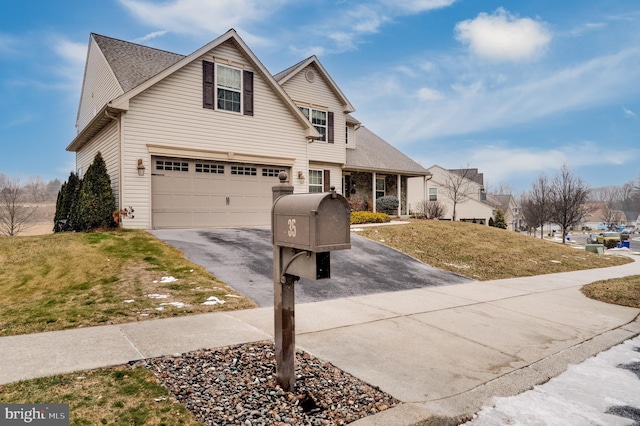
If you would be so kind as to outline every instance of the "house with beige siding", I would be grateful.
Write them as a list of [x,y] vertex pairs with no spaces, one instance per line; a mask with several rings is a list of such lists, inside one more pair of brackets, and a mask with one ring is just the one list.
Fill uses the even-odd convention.
[[[66,149],[76,153],[76,168],[80,178],[98,152],[104,157],[119,209],[132,207],[136,214],[123,220],[122,225],[128,228],[180,228],[269,225],[272,199],[271,187],[277,183],[279,171],[286,171],[295,192],[323,192],[332,187],[346,196],[372,200],[381,194],[397,195],[401,202],[400,214],[407,212],[406,180],[410,177],[427,176],[427,171],[366,129],[351,115],[355,109],[314,55],[275,75],[270,73],[233,29],[187,56],[95,34],[90,36],[82,90],[76,123],[77,135]],[[372,155],[352,155],[357,151],[365,152],[373,144]],[[389,152],[394,152],[398,162],[388,163]],[[384,181],[384,190],[377,191]]]
[[494,208],[486,203],[482,173],[478,173],[478,169],[455,169],[451,170],[435,165],[428,169],[428,176],[409,179],[409,190],[408,199],[414,209],[423,201],[441,203],[445,208],[444,220],[453,220],[454,204],[451,183],[456,182],[460,185],[458,201],[455,206],[455,221],[461,221],[472,222],[487,225],[494,214]]
[[519,230],[521,227],[522,217],[519,206],[515,198],[510,194],[487,194],[486,199],[486,203],[493,207],[495,210],[500,209],[502,210],[507,226],[507,230],[514,231]]

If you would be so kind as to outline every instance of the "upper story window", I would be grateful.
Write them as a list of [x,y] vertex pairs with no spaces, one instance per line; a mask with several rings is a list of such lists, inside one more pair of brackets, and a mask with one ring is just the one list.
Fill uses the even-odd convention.
[[437,201],[437,188],[429,188],[429,201]]
[[242,87],[241,70],[218,64],[216,68],[216,75],[217,109],[222,110],[240,113],[241,109],[241,93]]
[[311,108],[305,107],[300,107],[301,110],[306,117],[307,117],[322,136],[322,137],[315,140],[326,142],[327,140],[327,111],[319,110]]
[[321,138],[315,140],[334,144],[334,131],[333,127],[334,116],[332,112],[305,107],[301,106],[300,109],[305,116],[309,119],[316,129],[321,134]]
[[207,61],[203,61],[203,108],[234,112],[245,115],[254,115],[253,91],[253,72]]

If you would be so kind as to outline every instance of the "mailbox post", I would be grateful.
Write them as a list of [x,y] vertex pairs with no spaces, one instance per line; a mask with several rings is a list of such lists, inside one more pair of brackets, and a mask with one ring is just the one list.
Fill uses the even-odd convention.
[[350,239],[350,208],[348,202],[332,188],[331,192],[323,193],[293,194],[293,186],[286,183],[287,173],[281,172],[279,176],[280,184],[273,187],[272,228],[274,285],[274,335],[276,362],[276,376],[278,384],[286,391],[291,390],[295,387],[295,314],[294,283],[301,277],[314,280],[330,278],[330,251],[351,248]]

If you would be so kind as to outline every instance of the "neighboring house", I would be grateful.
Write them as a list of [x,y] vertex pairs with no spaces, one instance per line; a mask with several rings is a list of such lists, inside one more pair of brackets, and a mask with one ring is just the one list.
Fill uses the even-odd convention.
[[487,194],[486,199],[486,203],[496,209],[500,208],[504,215],[507,226],[507,230],[514,231],[520,229],[522,219],[519,207],[514,197],[510,194]]
[[580,226],[585,229],[598,230],[605,230],[612,226],[616,227],[625,226],[627,223],[627,218],[625,212],[617,210],[610,210],[604,202],[591,202],[584,205],[587,212]]
[[449,170],[436,165],[426,169],[431,173],[431,177],[409,179],[409,200],[413,208],[423,201],[439,201],[446,207],[445,220],[453,220],[453,204],[449,181],[458,179],[458,176],[466,170],[463,189],[466,195],[456,204],[456,220],[488,225],[490,219],[494,214],[494,208],[486,203],[483,182],[483,175],[476,169],[459,169]]
[[276,75],[271,75],[235,31],[231,30],[187,56],[168,52],[91,33],[76,125],[78,134],[66,149],[76,153],[76,169],[81,178],[98,151],[104,156],[119,210],[133,206],[136,217],[124,219],[123,226],[129,228],[170,228],[269,225],[273,185],[277,184],[279,171],[286,171],[296,193],[328,191],[332,186],[348,197],[357,197],[370,202],[381,194],[399,196],[402,214],[407,211],[406,182],[409,177],[427,176],[428,172],[372,133],[351,116],[354,108],[314,55]]

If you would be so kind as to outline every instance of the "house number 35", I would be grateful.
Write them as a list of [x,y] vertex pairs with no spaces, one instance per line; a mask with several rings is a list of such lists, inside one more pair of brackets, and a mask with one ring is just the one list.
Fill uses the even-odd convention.
[[288,236],[291,237],[296,237],[296,219],[288,219]]

